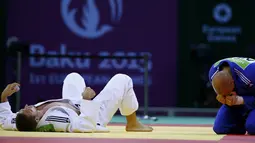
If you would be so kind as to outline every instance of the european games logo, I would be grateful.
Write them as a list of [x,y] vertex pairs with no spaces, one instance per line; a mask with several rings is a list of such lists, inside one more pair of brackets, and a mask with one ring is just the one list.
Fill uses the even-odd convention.
[[[78,36],[82,38],[95,39],[100,37],[104,35],[104,34],[113,30],[112,26],[108,24],[106,24],[99,26],[100,18],[99,10],[95,2],[95,0],[87,0],[87,4],[83,6],[83,17],[79,19],[81,19],[82,27],[78,25],[75,19],[75,16],[77,12],[77,9],[73,9],[69,10],[68,8],[72,0],[62,0],[61,3],[61,14],[64,21],[64,22],[69,29]],[[109,4],[111,9],[111,20],[114,21],[118,21],[121,19],[123,11],[122,4],[123,6],[122,0],[109,0]]]
[[206,24],[211,21],[207,21],[206,23],[202,24],[202,33],[205,34],[207,41],[211,43],[234,43],[238,42],[238,39],[242,32],[242,28],[241,25],[234,25],[228,22],[233,18],[233,11],[236,10],[227,3],[218,3],[217,5],[212,8],[212,17],[215,21],[216,22],[215,24],[211,23],[212,24]]
[[230,6],[228,4],[224,3],[221,3],[217,5],[213,10],[213,16],[216,21],[222,24],[225,23],[229,22],[229,21],[232,17],[232,10]]

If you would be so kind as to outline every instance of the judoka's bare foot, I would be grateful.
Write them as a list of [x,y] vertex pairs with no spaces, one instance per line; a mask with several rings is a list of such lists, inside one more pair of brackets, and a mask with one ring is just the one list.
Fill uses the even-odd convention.
[[127,124],[126,127],[126,131],[129,132],[152,132],[153,130],[153,128],[149,126],[143,124],[138,121],[136,123],[132,124]]
[[127,121],[126,130],[128,132],[152,132],[153,130],[153,128],[149,126],[143,124],[137,120],[136,113],[134,113],[126,117]]

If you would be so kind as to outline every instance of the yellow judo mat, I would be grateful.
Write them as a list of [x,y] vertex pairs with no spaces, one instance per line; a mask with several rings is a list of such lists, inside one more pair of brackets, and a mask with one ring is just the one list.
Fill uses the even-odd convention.
[[108,126],[110,133],[68,133],[46,132],[28,132],[8,131],[0,130],[0,143],[47,143],[51,142],[58,143],[83,143],[87,142],[92,143],[255,143],[255,137],[246,135],[240,136],[233,136],[217,135],[213,132],[212,127],[198,126],[153,126],[154,130],[153,132],[146,132],[142,133],[138,132],[126,132],[124,126]]
[[[121,141],[128,140],[130,139],[135,140],[143,139],[150,140],[157,140],[157,142],[164,141],[168,141],[169,143],[175,141],[183,141],[188,142],[197,141],[208,142],[212,141],[216,142],[220,140],[225,136],[221,135],[217,135],[212,131],[212,127],[199,127],[171,126],[153,126],[154,130],[153,132],[147,132],[143,133],[137,132],[126,132],[124,126],[108,126],[109,130],[110,128],[110,133],[59,133],[53,132],[55,133],[47,132],[27,132],[7,131],[1,130],[0,133],[0,143],[5,143],[8,139],[15,138],[24,138],[37,138],[38,140],[44,138],[50,139],[54,139],[58,138],[63,140],[67,138],[72,139],[73,143],[75,143],[75,139],[105,139],[103,140],[112,139],[121,139]],[[1,138],[7,140],[4,142],[1,139]],[[29,141],[26,143],[30,143]]]

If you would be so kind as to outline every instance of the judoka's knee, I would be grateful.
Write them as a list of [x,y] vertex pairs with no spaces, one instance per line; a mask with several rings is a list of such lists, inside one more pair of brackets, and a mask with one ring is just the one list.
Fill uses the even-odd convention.
[[[241,134],[236,132],[231,128],[222,126],[223,125],[214,125],[213,128],[214,132],[219,135],[222,134]],[[242,134],[244,134],[243,132]]]
[[121,81],[123,84],[128,83],[133,80],[130,78],[132,77],[127,76],[129,75],[119,73],[117,75],[116,73],[113,77],[113,79],[115,79]]
[[246,131],[247,131],[249,135],[255,135],[255,122],[251,122],[247,121],[245,127],[246,127]]
[[214,132],[219,135],[222,134],[233,134],[244,135],[246,132],[244,128],[229,127],[227,127],[220,125],[214,125],[213,128]]
[[217,134],[226,134],[229,132],[221,126],[217,125],[214,125],[213,127],[213,131]]
[[131,79],[128,75],[120,73],[116,74],[112,77],[117,78],[128,80],[132,80]]
[[71,73],[66,76],[64,81],[71,80],[73,80],[79,78],[83,79],[81,75],[79,73],[73,72]]

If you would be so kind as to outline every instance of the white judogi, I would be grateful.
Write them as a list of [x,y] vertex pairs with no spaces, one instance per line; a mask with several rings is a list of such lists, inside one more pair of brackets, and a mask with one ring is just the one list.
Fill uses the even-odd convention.
[[[106,127],[109,122],[118,109],[120,109],[121,114],[125,116],[130,115],[138,109],[138,103],[133,88],[133,84],[132,80],[129,76],[122,74],[118,74],[111,78],[111,79],[100,93],[96,97],[93,101],[83,100],[81,95],[83,91],[86,86],[83,78],[79,74],[75,73],[71,73],[65,78],[62,90],[62,99],[56,100],[50,100],[36,104],[36,107],[46,103],[54,101],[65,102],[70,100],[72,105],[73,104],[79,105],[80,110],[81,114],[79,115],[71,109],[64,107],[60,106],[56,106],[49,109],[44,115],[39,122],[37,127],[39,131],[45,131],[68,132],[100,132],[109,131]],[[8,102],[0,103],[0,124],[4,130],[16,130],[16,126],[15,122],[16,114],[11,112],[11,108]]]

